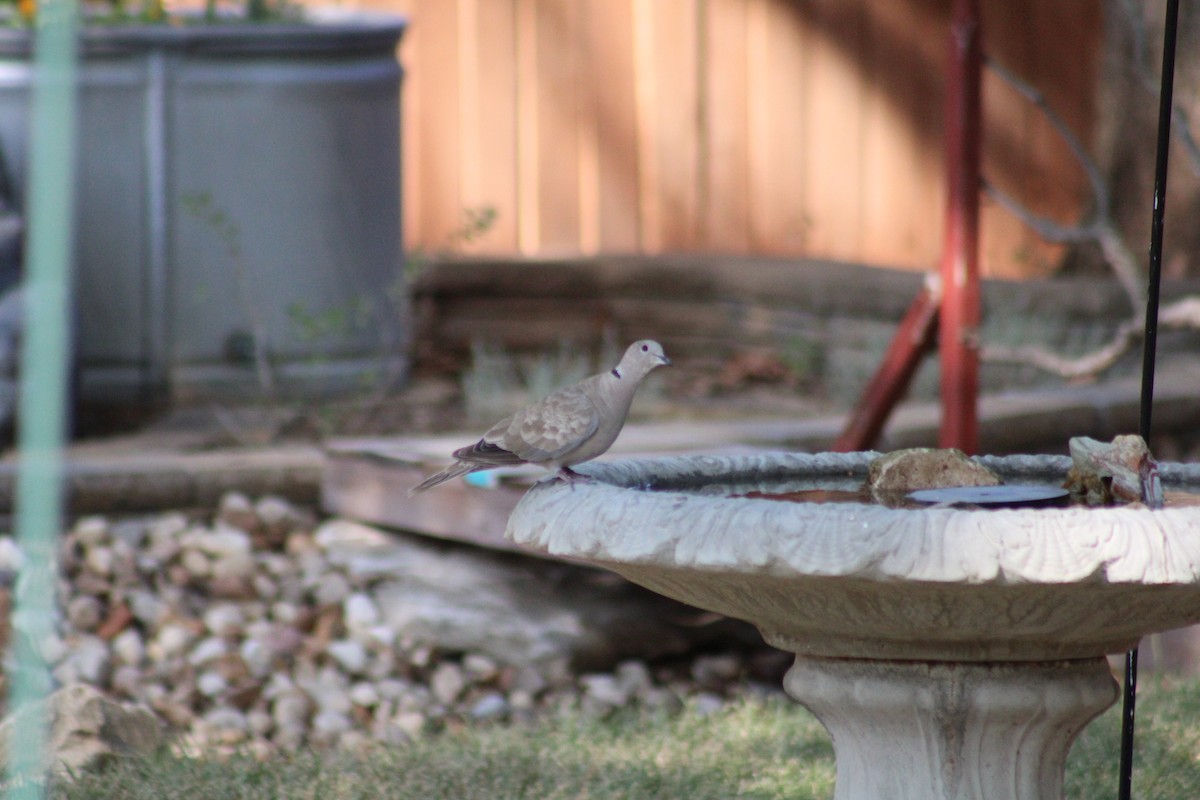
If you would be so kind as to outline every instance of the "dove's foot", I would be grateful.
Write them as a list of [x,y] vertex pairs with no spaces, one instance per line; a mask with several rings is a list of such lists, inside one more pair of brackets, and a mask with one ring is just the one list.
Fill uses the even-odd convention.
[[568,467],[563,466],[559,469],[557,477],[561,480],[565,482],[573,489],[575,482],[591,482],[594,480],[592,477],[578,473]]

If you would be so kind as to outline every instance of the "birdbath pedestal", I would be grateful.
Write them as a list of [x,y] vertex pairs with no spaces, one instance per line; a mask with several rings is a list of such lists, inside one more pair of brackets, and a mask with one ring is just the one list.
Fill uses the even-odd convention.
[[[507,534],[521,545],[603,566],[664,595],[755,624],[770,644],[797,655],[784,689],[819,718],[833,738],[837,764],[836,800],[925,800],[929,798],[1059,800],[1067,752],[1076,734],[1115,700],[1117,691],[1104,654],[1129,650],[1143,635],[1200,622],[1200,508],[895,509],[864,503],[781,502],[770,498],[799,487],[850,489],[860,486],[873,453],[680,458],[591,464],[592,482],[545,483],[530,489],[510,518]],[[1010,483],[1060,483],[1070,462],[1062,457],[981,458]],[[1189,482],[1200,491],[1200,470],[1165,464],[1161,472],[1168,490]]]

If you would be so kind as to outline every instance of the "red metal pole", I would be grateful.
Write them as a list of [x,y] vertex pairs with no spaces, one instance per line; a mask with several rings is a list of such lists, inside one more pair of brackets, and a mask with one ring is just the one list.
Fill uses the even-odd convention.
[[945,107],[946,152],[948,187],[944,246],[941,269],[943,291],[940,318],[941,409],[943,413],[938,444],[972,453],[978,450],[978,359],[977,334],[980,316],[980,297],[978,259],[981,133],[981,84],[982,62],[979,0],[953,0]]

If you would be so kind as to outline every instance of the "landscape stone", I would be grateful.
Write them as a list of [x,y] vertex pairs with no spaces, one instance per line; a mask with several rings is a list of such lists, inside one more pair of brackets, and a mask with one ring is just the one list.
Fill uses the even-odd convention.
[[[150,753],[162,742],[162,733],[157,717],[147,709],[109,699],[91,685],[74,684],[58,690],[42,701],[41,710],[47,725],[46,767],[57,774],[65,776],[95,767],[107,758]],[[7,717],[0,725],[0,762],[7,761],[13,735],[18,725],[17,715],[36,712],[30,707]]]

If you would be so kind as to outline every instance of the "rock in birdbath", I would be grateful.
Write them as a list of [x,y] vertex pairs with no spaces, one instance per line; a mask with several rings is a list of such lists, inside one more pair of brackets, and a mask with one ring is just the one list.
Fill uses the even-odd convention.
[[1163,505],[1163,489],[1158,476],[1158,467],[1142,437],[1135,435],[1116,436],[1110,444],[1086,437],[1073,437],[1069,443],[1072,465],[1064,485],[1074,496],[1091,506],[1096,506],[1143,502],[1154,509]]
[[868,468],[867,487],[875,496],[897,496],[916,490],[955,487],[997,486],[1002,482],[994,472],[969,458],[962,451],[955,449],[914,448],[892,452],[874,459]]

